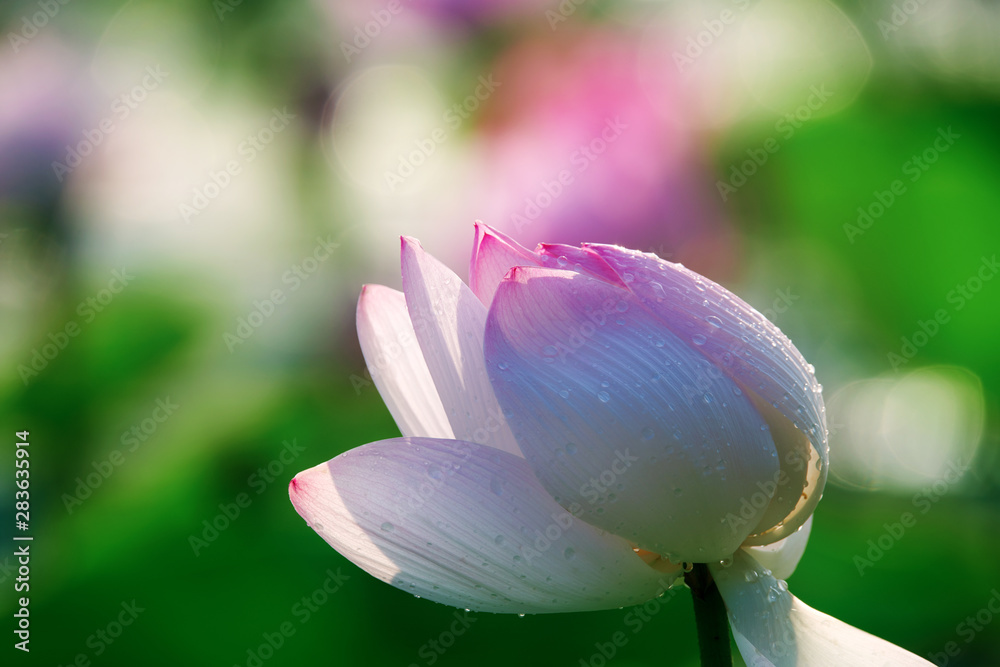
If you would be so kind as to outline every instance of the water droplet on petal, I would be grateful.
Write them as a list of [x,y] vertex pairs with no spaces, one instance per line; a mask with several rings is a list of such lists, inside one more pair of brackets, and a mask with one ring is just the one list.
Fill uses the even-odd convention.
[[509,364],[504,361],[500,361],[497,365],[500,370],[506,370],[509,368]]
[[608,392],[604,391],[600,391],[597,395],[600,401],[606,403],[610,401],[610,396]]
[[567,547],[563,553],[565,559],[569,560],[573,560],[576,554],[575,550],[571,547]]
[[566,444],[565,449],[568,454],[573,455],[577,453],[577,447],[574,442],[570,442]]
[[694,344],[699,346],[704,345],[706,341],[706,336],[699,334],[695,334],[691,339]]
[[653,439],[655,433],[652,428],[647,427],[642,430],[642,438],[647,441]]
[[627,303],[623,300],[619,300],[616,304],[615,308],[619,312],[623,312],[627,311],[629,307]]
[[719,328],[723,325],[721,319],[713,315],[711,315],[705,318],[708,323],[714,327]]
[[499,546],[503,544],[505,540],[505,538],[501,535],[497,535],[494,540],[495,545]]
[[381,528],[383,531],[392,532],[394,529],[394,525],[389,522],[385,522],[381,524]]

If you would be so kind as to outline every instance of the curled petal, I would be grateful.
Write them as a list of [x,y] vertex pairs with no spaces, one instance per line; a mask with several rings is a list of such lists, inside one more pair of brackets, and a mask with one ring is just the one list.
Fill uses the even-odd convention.
[[552,266],[553,262],[547,262],[550,268],[568,269],[577,270],[610,283],[625,287],[625,282],[605,260],[593,250],[561,244],[543,244],[538,245],[538,252],[543,258],[555,260],[556,266]]
[[403,292],[416,337],[452,429],[455,438],[485,444],[519,455],[520,451],[500,410],[487,377],[483,352],[484,329],[487,312],[485,307],[465,284],[447,267],[423,251],[416,241],[403,237],[402,242]]
[[575,503],[583,507],[583,518],[650,551],[680,561],[707,562],[731,555],[758,523],[770,499],[779,472],[777,457],[766,423],[736,384],[684,341],[675,336],[628,291],[588,275],[552,268],[514,268],[498,289],[490,310],[485,341],[487,364],[495,392],[525,456],[543,485],[564,506]]
[[807,437],[811,444],[807,463],[816,469],[808,476],[802,503],[797,503],[783,520],[764,533],[757,543],[763,544],[781,539],[796,531],[812,512],[821,497],[829,462],[825,413],[820,386],[815,378],[813,370],[788,338],[773,324],[751,306],[725,288],[677,264],[665,261],[653,255],[614,246],[593,244],[586,246],[601,256],[620,275],[630,274],[634,277],[627,285],[674,333],[691,343],[744,388],[759,396]]
[[372,379],[401,432],[405,436],[417,436],[453,438],[452,430],[431,376],[423,357],[407,310],[403,293],[380,285],[364,285],[357,307],[357,326],[360,345]]
[[765,567],[743,552],[737,552],[731,566],[710,565],[711,571],[726,605],[735,640],[744,659],[749,667],[842,667],[846,665],[891,665],[895,667],[928,667],[931,663],[899,647],[811,608],[789,593],[785,582],[775,578]]
[[402,438],[367,444],[299,474],[290,483],[290,497],[300,515],[334,548],[370,574],[405,591],[453,606],[497,613],[547,613],[607,609],[644,602],[665,591],[677,576],[650,568],[625,541],[594,528],[557,505],[536,480],[524,459],[493,448],[464,442],[421,438]]
[[765,546],[754,546],[744,547],[745,551],[764,567],[772,571],[773,576],[779,579],[787,579],[793,573],[804,553],[811,530],[813,517],[811,516],[797,532],[783,539]]
[[492,300],[497,287],[502,279],[510,269],[516,266],[530,266],[541,265],[541,260],[538,255],[525,248],[509,237],[478,221],[475,226],[475,238],[470,270],[469,286],[484,305],[488,308]]

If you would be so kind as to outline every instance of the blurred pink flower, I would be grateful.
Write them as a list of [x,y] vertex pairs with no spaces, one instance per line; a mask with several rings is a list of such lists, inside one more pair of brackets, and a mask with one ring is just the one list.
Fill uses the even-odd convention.
[[[624,33],[573,30],[568,27],[555,34],[523,42],[502,56],[492,73],[501,86],[489,102],[483,125],[486,172],[477,210],[486,222],[531,244],[544,240],[575,244],[586,240],[608,242],[657,251],[660,255],[694,264],[698,269],[717,276],[731,273],[733,234],[722,221],[718,204],[694,141],[650,102],[638,75],[634,36]],[[712,247],[713,260],[707,262],[706,247]]]

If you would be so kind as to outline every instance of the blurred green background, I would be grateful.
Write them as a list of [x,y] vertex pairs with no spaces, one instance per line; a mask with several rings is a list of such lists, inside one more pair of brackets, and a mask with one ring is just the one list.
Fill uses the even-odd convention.
[[[398,235],[408,233],[465,277],[475,218],[525,242],[612,242],[654,251],[725,284],[774,319],[816,367],[830,411],[832,476],[791,589],[805,603],[944,665],[1000,665],[1000,622],[987,607],[1000,588],[1000,446],[997,253],[1000,248],[1000,6],[976,0],[824,1],[379,0],[116,2],[5,2],[0,10],[0,411],[7,444],[0,468],[0,601],[6,622],[3,664],[93,665],[605,665],[598,646],[623,629],[629,640],[607,663],[624,666],[698,664],[689,593],[682,589],[637,628],[630,610],[521,618],[473,614],[467,633],[448,637],[455,610],[410,596],[363,574],[308,529],[287,500],[292,475],[360,444],[399,434],[365,371],[354,330],[353,307],[362,283],[398,285]],[[31,654],[14,650],[14,440],[25,429],[31,440]],[[891,528],[905,511],[917,519],[900,537]]]

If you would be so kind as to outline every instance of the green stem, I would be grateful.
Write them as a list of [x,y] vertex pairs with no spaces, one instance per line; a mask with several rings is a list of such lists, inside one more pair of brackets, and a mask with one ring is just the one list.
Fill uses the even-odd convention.
[[691,590],[695,614],[702,667],[732,667],[732,658],[730,650],[729,627],[725,605],[707,564],[693,564],[692,570],[685,575],[685,581]]

